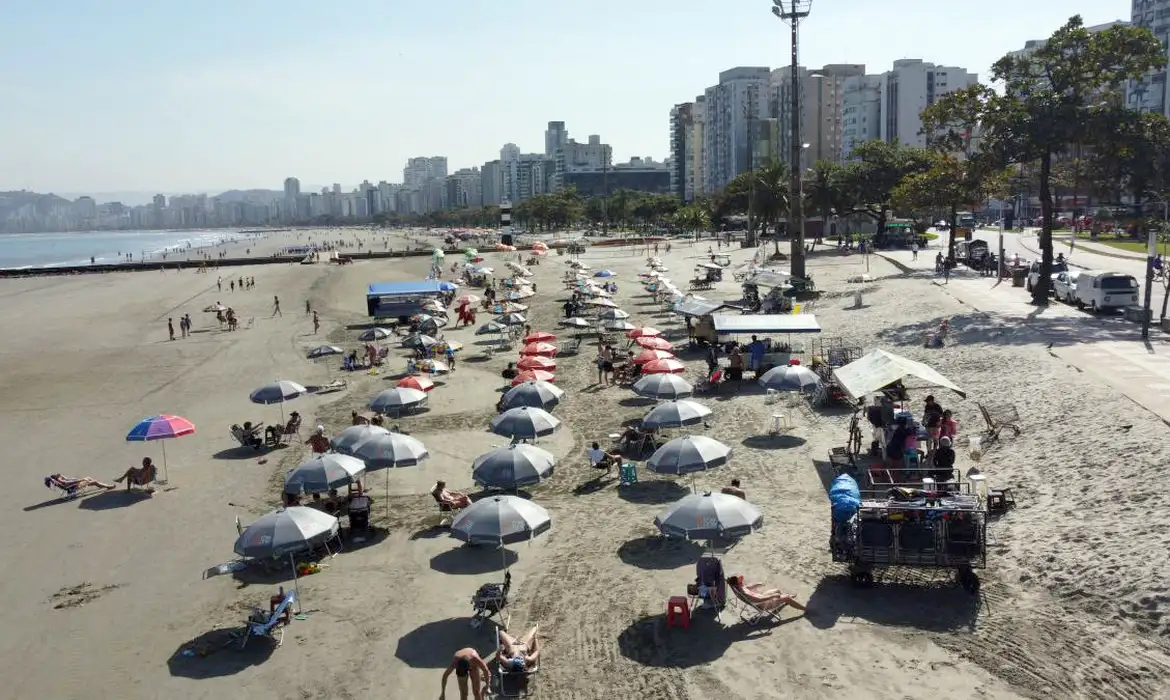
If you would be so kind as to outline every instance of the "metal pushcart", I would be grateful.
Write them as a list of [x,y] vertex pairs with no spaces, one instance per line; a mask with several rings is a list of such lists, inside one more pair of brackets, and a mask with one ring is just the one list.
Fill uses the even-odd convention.
[[851,579],[856,586],[867,586],[873,584],[875,571],[904,566],[920,569],[954,569],[957,584],[973,595],[979,593],[980,581],[974,570],[986,568],[987,513],[984,503],[963,484],[946,484],[946,490],[928,491],[921,489],[893,487],[887,490],[862,492],[860,505],[850,517],[833,521],[830,545],[833,561],[848,564]]

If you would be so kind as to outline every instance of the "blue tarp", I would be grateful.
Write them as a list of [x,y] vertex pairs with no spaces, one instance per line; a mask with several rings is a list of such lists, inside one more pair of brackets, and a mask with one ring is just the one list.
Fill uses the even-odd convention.
[[847,521],[856,514],[860,506],[860,491],[857,483],[849,474],[841,474],[834,479],[829,490],[829,495],[833,520],[837,522]]
[[438,294],[441,290],[441,283],[437,281],[421,281],[419,282],[405,282],[373,283],[369,285],[367,296],[372,297],[403,295]]

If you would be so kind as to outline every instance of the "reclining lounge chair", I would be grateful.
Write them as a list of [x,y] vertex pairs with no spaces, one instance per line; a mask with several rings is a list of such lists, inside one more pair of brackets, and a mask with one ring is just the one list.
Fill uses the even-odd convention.
[[263,637],[273,640],[279,648],[282,644],[285,625],[289,624],[292,618],[291,607],[296,599],[295,591],[288,591],[279,605],[269,613],[256,608],[246,623],[246,631],[240,642],[240,649],[244,648],[249,640],[254,637]]
[[86,480],[66,477],[59,474],[45,476],[44,483],[46,487],[54,489],[60,493],[63,500],[71,500],[95,491],[106,490],[99,486]]
[[740,586],[734,585],[726,586],[732,593],[737,603],[736,608],[741,620],[747,624],[754,626],[763,621],[769,621],[773,623],[782,623],[780,612],[786,604],[766,609],[762,608],[749,598]]
[[502,646],[499,633],[502,629],[496,628],[496,650],[497,673],[499,688],[498,696],[502,698],[525,698],[532,697],[535,693],[535,678],[539,670],[539,660],[532,667],[522,671],[513,670],[506,662],[507,660],[500,658],[500,650]]

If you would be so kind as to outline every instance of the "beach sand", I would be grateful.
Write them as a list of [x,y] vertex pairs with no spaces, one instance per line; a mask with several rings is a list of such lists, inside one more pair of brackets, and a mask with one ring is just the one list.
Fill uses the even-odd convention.
[[[627,390],[594,386],[593,350],[558,360],[557,381],[569,394],[556,411],[566,428],[539,443],[560,458],[554,478],[530,491],[552,513],[552,531],[505,553],[462,549],[441,530],[429,488],[437,478],[469,491],[472,459],[505,440],[486,432],[510,352],[485,359],[471,328],[445,331],[467,345],[456,372],[432,392],[429,412],[395,421],[431,449],[427,463],[386,473],[370,475],[374,522],[389,531],[347,548],[299,583],[304,614],[288,628],[283,648],[251,643],[244,652],[223,648],[228,632],[289,579],[201,574],[233,559],[234,518],[247,523],[277,505],[282,474],[309,455],[299,444],[259,456],[237,449],[227,427],[248,420],[279,421],[278,407],[251,405],[248,391],[278,377],[316,386],[339,376],[336,366],[304,360],[305,349],[328,342],[351,348],[366,323],[364,292],[368,282],[422,278],[427,259],[360,261],[350,266],[267,265],[229,271],[257,279],[255,291],[216,292],[216,273],[172,272],[0,281],[0,321],[8,332],[0,363],[11,507],[0,512],[7,575],[0,580],[8,632],[0,642],[0,670],[7,680],[0,697],[105,698],[436,698],[441,674],[459,646],[491,650],[491,626],[471,628],[469,598],[480,584],[501,579],[503,558],[513,571],[512,632],[539,623],[547,643],[537,684],[543,697],[669,700],[872,697],[923,698],[1159,698],[1170,692],[1166,636],[1168,536],[1154,515],[1165,508],[1170,427],[1054,358],[1024,329],[1008,329],[875,257],[861,310],[844,280],[866,268],[860,256],[814,255],[810,269],[826,293],[813,309],[828,337],[868,350],[880,346],[930,363],[967,390],[969,399],[935,392],[969,436],[982,428],[975,401],[1018,406],[1023,433],[1003,438],[979,463],[994,485],[1013,485],[1019,506],[991,526],[992,546],[980,598],[919,576],[858,591],[828,555],[827,450],[846,443],[848,414],[789,410],[796,429],[784,439],[761,438],[774,407],[750,381],[738,392],[699,398],[714,410],[708,433],[735,448],[730,465],[696,477],[699,490],[717,489],[738,476],[766,524],[724,555],[728,572],[781,587],[809,605],[807,616],[785,610],[785,623],[768,629],[698,618],[689,630],[665,629],[665,601],[693,579],[698,548],[657,538],[652,518],[691,488],[689,482],[642,472],[637,487],[595,481],[583,450],[649,409]],[[50,472],[110,480],[147,455],[161,461],[161,444],[125,443],[124,434],[142,416],[163,412],[191,418],[199,433],[167,442],[169,483],[148,497],[115,491],[61,503],[40,482]],[[305,436],[318,421],[334,434],[405,366],[399,350],[379,374],[349,373],[346,392],[300,398],[284,407],[305,415]],[[633,279],[645,262],[636,251],[592,249],[582,260],[620,272],[618,302],[639,322],[685,336],[680,322],[654,305]],[[552,254],[537,267],[532,326],[553,331],[558,316],[564,258]],[[706,248],[679,244],[666,261],[676,282],[687,280]],[[234,307],[249,329],[226,334],[201,309],[217,300]],[[922,348],[923,333],[950,317],[953,342],[939,351]],[[165,319],[186,313],[196,321],[193,337],[168,342]],[[316,337],[303,309],[306,299],[322,314],[323,331]],[[738,298],[730,275],[709,298]],[[694,380],[704,367],[700,354],[683,354]],[[273,294],[283,301],[283,315],[271,319]]]

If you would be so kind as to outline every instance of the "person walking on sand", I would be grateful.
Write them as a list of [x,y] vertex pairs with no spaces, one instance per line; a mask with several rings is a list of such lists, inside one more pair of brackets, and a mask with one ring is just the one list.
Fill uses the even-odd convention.
[[442,677],[440,700],[445,700],[445,693],[448,680],[452,672],[456,674],[461,700],[469,700],[469,679],[472,700],[483,700],[485,690],[490,687],[491,674],[490,669],[474,648],[466,647],[457,651]]
[[310,315],[312,313],[310,301],[306,299],[305,304],[305,313],[306,315]]
[[175,332],[173,322],[173,318],[168,318],[168,324],[169,340],[171,341],[175,340]]
[[229,283],[230,290],[233,294],[235,290],[235,281],[231,280]]
[[221,292],[222,290],[222,278],[220,277],[221,278],[217,278],[217,290]]
[[274,295],[274,310],[272,315],[272,319],[279,315],[282,317],[283,315],[281,311],[279,297]]
[[919,251],[919,247],[917,241],[913,241],[911,246],[912,258],[913,262],[917,260]]
[[313,310],[312,314],[313,332],[314,335],[318,333],[320,325],[319,317],[317,312]]

